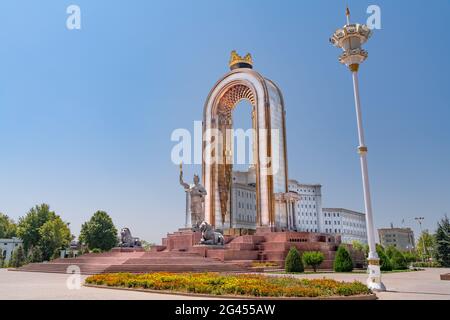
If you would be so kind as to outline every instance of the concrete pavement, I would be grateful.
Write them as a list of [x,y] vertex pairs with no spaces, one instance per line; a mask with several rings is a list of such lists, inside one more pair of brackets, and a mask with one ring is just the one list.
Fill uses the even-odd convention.
[[[450,300],[450,281],[444,281],[440,280],[440,275],[446,273],[450,273],[450,268],[428,268],[423,271],[386,273],[382,273],[382,280],[388,291],[376,293],[377,297],[381,300]],[[365,283],[368,276],[364,273],[325,273],[323,274],[303,274],[294,276],[301,278],[329,278],[341,281],[352,281],[356,280]]]
[[[204,297],[197,298],[193,297],[152,293],[128,291],[123,290],[92,288],[82,286],[78,289],[69,289],[67,283],[69,276],[64,274],[42,273],[9,271],[5,269],[0,269],[0,299],[36,299],[77,300],[83,299],[88,300],[120,300],[124,299],[137,300],[166,300],[193,299],[204,300]],[[394,273],[383,274],[383,279],[388,291],[376,294],[380,299],[395,300],[427,299],[434,300],[450,300],[450,281],[440,281],[440,273],[450,273],[450,269],[439,269],[431,268],[423,271]],[[309,274],[295,275],[295,277],[306,278],[330,278],[342,281],[357,281],[365,282],[367,275],[359,273],[327,273],[325,274]],[[86,275],[81,275],[80,279],[84,282]],[[68,281],[73,285],[76,281]]]

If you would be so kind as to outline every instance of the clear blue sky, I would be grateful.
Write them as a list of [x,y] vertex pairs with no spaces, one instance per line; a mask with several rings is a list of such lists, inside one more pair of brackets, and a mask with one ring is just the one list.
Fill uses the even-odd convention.
[[[349,2],[353,21],[366,22],[368,4],[378,4],[382,11],[382,26],[366,46],[370,56],[361,68],[360,81],[376,226],[395,224],[416,227],[413,217],[425,216],[425,227],[435,229],[436,221],[450,210],[450,59],[450,44],[447,33],[450,21],[450,5],[448,1],[249,1],[197,1],[28,0],[3,0],[0,5],[0,210],[16,219],[37,203],[47,203],[70,224],[74,234],[78,234],[81,224],[99,209],[107,211],[118,227],[129,226],[135,236],[158,243],[165,232],[177,230],[184,222],[184,193],[178,183],[178,167],[170,162],[170,151],[174,144],[169,137],[175,128],[193,128],[193,120],[201,120],[203,104],[211,87],[228,69],[227,64],[231,49],[254,54],[255,69],[281,86],[286,101],[289,167],[291,179],[323,184],[323,206],[363,210],[363,201],[359,163],[356,151],[357,135],[350,73],[336,61],[340,51],[328,43],[329,36],[345,22],[344,7]],[[81,7],[82,30],[66,30],[66,7],[74,3]],[[186,167],[186,179],[200,170],[198,166]]]

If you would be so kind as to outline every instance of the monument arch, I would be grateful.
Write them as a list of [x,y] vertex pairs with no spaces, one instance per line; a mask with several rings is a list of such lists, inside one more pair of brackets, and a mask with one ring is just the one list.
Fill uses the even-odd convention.
[[252,107],[252,126],[254,131],[252,144],[256,179],[256,226],[262,228],[269,228],[274,231],[288,230],[292,224],[289,217],[292,209],[289,205],[285,114],[283,98],[280,89],[270,80],[264,77],[253,69],[253,61],[249,54],[242,58],[233,50],[229,66],[231,70],[218,81],[211,90],[205,103],[203,117],[203,139],[202,172],[203,184],[207,192],[205,199],[205,220],[216,228],[227,232],[231,227],[230,223],[231,207],[231,179],[233,166],[232,159],[233,151],[230,142],[231,137],[226,133],[228,129],[232,129],[232,113],[237,104],[242,100],[248,100]]

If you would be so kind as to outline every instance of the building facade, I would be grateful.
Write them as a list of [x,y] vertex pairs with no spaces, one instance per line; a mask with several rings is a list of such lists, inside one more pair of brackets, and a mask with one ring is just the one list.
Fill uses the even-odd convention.
[[321,215],[322,207],[321,184],[306,184],[300,183],[296,180],[290,179],[288,187],[289,191],[298,194],[300,198],[295,203],[294,208],[295,208],[294,212],[296,228],[297,231],[308,232],[323,232],[321,227],[322,223]]
[[231,224],[230,228],[237,229],[256,230],[256,220],[257,216],[256,203],[256,175],[253,167],[249,167],[249,171],[233,171],[232,176],[232,185],[231,212],[230,216],[231,220]]
[[[339,208],[322,208],[322,193],[320,184],[310,184],[300,183],[296,180],[291,179],[288,186],[289,194],[295,195],[290,211],[290,219],[288,222],[288,230],[303,232],[324,233],[341,236],[342,243],[350,243],[355,240],[365,244],[367,243],[366,223],[365,214],[347,209]],[[231,221],[226,221],[230,228],[241,230],[256,230],[257,222],[256,183],[255,184],[256,177],[254,168],[250,166],[249,171],[233,171],[232,178]]]
[[415,247],[414,234],[411,228],[396,228],[392,227],[390,228],[386,228],[378,229],[379,238],[382,246],[385,247],[393,246],[402,251],[412,251]]
[[341,235],[341,241],[344,243],[351,243],[355,240],[367,245],[367,240],[366,223],[365,214],[363,213],[341,208],[322,208],[323,223],[322,232],[327,233]]
[[6,239],[0,239],[0,254],[2,254],[5,262],[6,262],[10,261],[12,254],[18,247],[23,245],[23,241],[21,239],[13,237],[14,238]]

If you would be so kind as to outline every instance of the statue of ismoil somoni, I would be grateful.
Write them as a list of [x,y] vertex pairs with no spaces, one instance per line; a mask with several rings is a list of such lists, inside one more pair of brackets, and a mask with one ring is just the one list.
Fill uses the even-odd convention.
[[[200,225],[204,219],[204,201],[207,194],[206,190],[200,183],[198,175],[194,175],[193,182],[195,182],[191,185],[183,181],[183,175],[182,166],[180,163],[180,178],[179,176],[180,184],[184,187],[186,194],[186,227],[190,226],[194,229],[198,229]],[[188,221],[190,217],[190,222]]]

